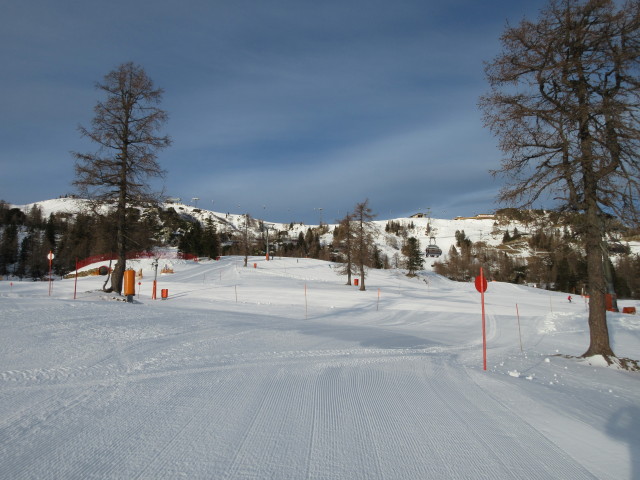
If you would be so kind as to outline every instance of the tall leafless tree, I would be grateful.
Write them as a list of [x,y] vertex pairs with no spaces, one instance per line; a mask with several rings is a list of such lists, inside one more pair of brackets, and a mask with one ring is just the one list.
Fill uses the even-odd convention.
[[342,275],[347,275],[347,280],[346,285],[352,285],[352,276],[355,272],[355,267],[353,259],[354,235],[354,227],[352,214],[349,213],[338,223],[335,240],[335,246],[342,255],[342,262],[336,271]]
[[640,127],[638,115],[640,103],[640,81],[638,74],[640,43],[640,1],[628,1],[617,10],[613,0],[551,0],[536,22],[525,20],[515,27],[508,26],[501,37],[503,52],[485,66],[491,90],[480,99],[486,125],[498,136],[500,148],[506,155],[495,175],[503,175],[508,180],[499,197],[502,202],[526,207],[547,196],[555,200],[560,209],[578,212],[575,229],[581,236],[587,256],[590,301],[589,306],[590,345],[584,356],[601,355],[608,357],[615,356],[610,344],[606,317],[605,296],[607,289],[603,264],[608,254],[603,247],[605,235],[604,220],[611,213],[631,222],[639,222],[638,201],[640,197]]
[[374,245],[373,237],[375,232],[375,225],[371,222],[375,217],[369,205],[369,199],[364,200],[366,201],[356,204],[352,216],[352,220],[354,225],[353,252],[353,260],[360,273],[360,285],[359,290],[362,291],[366,290],[365,283],[365,279],[366,267],[371,263],[372,253]]
[[164,90],[155,87],[142,67],[129,62],[121,65],[106,75],[102,83],[97,83],[96,87],[106,97],[94,107],[95,114],[89,128],[79,127],[80,134],[97,144],[97,150],[92,153],[74,153],[76,177],[74,184],[82,195],[101,205],[115,205],[116,215],[116,240],[118,260],[111,277],[111,286],[106,290],[120,293],[126,264],[127,240],[127,207],[155,199],[148,182],[152,177],[162,177],[164,173],[157,161],[157,152],[171,144],[170,137],[158,133],[167,120],[167,113],[158,107]]

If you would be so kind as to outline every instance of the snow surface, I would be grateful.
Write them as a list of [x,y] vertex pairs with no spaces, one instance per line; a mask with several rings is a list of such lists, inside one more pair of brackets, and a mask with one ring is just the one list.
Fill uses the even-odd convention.
[[[225,257],[217,262],[165,261],[176,273],[158,276],[158,288],[170,291],[168,300],[150,300],[152,273],[149,260],[129,262],[144,274],[135,303],[125,303],[99,291],[105,277],[79,277],[75,301],[73,279],[54,281],[51,297],[46,282],[0,281],[0,478],[86,479],[90,478],[359,479],[640,479],[640,373],[605,367],[599,359],[576,359],[588,346],[586,301],[567,302],[565,294],[494,282],[486,291],[488,370],[483,372],[480,297],[471,283],[456,283],[429,272],[411,280],[397,270],[370,271],[365,293],[344,284],[330,263],[309,259],[252,257],[246,269],[239,257]],[[609,313],[609,325],[614,350],[621,357],[640,358],[640,316]],[[640,302],[619,302],[624,306],[640,306]]]

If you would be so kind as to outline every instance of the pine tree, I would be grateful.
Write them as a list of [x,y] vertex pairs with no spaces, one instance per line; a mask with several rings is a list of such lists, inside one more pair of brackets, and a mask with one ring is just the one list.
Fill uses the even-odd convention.
[[220,242],[215,225],[209,217],[205,222],[205,227],[203,231],[203,235],[202,244],[203,248],[202,255],[206,256],[213,259],[217,258],[220,254]]
[[190,224],[189,228],[184,233],[179,242],[178,249],[181,253],[186,253],[198,255],[202,254],[203,250],[203,235],[202,228],[199,222],[196,221]]
[[420,245],[418,239],[414,237],[409,237],[405,246],[402,253],[406,256],[406,265],[408,272],[408,276],[415,276],[416,272],[420,270],[424,267],[424,259],[421,254]]
[[14,223],[9,223],[4,229],[0,238],[0,275],[6,275],[9,271],[9,266],[13,264],[17,261],[19,249],[18,240],[18,226]]

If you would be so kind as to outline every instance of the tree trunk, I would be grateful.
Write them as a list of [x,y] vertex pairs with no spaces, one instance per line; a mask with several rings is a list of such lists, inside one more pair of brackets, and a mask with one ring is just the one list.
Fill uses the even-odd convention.
[[[126,161],[123,162],[121,173],[121,184],[117,209],[117,229],[116,243],[117,249],[117,262],[112,275],[111,286],[111,291],[121,294],[122,292],[124,272],[126,268],[126,249],[127,249],[125,232],[127,228],[126,209],[126,184],[127,180],[126,175]],[[122,158],[127,158],[124,153]]]
[[618,307],[613,274],[611,262],[610,262],[608,249],[604,240],[601,245],[603,255],[603,259],[604,273],[606,285],[606,293],[611,295],[611,304],[613,311],[617,312],[619,311]]
[[114,268],[111,279],[111,288],[107,291],[115,292],[121,294],[122,290],[122,286],[124,273],[126,266],[126,260],[122,261],[119,257],[117,262]]
[[110,259],[109,262],[108,271],[107,276],[103,285],[103,291],[108,291],[107,286],[106,288],[107,283],[111,280],[112,273],[113,271],[111,267],[112,265],[112,259]]
[[124,208],[122,214],[119,211],[118,216],[117,241],[117,262],[111,277],[111,291],[121,294],[122,292],[124,274],[126,267],[126,260],[125,223],[126,222]]
[[606,357],[615,356],[610,345],[606,314],[605,294],[607,290],[604,275],[604,267],[601,243],[602,239],[602,229],[597,213],[592,209],[587,214],[586,242],[585,242],[589,288],[589,316],[588,320],[590,336],[590,344],[588,350],[581,356],[586,357],[597,355],[602,355]]

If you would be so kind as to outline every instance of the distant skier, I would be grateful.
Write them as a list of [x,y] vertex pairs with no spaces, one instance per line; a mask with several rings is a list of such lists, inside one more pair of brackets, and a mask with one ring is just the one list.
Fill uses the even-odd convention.
[[572,298],[570,294],[568,297],[569,304],[570,303],[572,303]]

